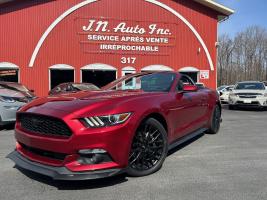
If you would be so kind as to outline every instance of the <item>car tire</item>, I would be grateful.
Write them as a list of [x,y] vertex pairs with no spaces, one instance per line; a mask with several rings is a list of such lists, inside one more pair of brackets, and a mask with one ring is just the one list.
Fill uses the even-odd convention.
[[160,122],[153,118],[148,118],[145,122],[141,124],[137,130],[132,142],[131,149],[129,156],[129,162],[127,170],[127,175],[135,177],[145,176],[154,173],[160,169],[167,155],[168,150],[168,146],[167,133],[165,129]]
[[0,129],[1,131],[3,127],[1,115],[0,116]]
[[264,106],[260,106],[260,111],[265,111],[266,108]]
[[219,106],[219,105],[216,104],[216,105],[213,110],[211,121],[210,127],[209,128],[206,132],[209,134],[215,134],[219,132],[221,120],[221,110]]

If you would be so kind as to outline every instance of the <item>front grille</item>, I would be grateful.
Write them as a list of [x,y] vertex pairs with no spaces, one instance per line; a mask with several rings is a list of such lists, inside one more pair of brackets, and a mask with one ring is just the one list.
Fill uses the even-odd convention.
[[256,98],[258,96],[247,95],[241,96],[241,95],[238,97],[243,98]]
[[254,96],[261,95],[261,93],[236,93],[236,95],[241,96],[239,95],[244,96],[248,96],[246,95],[250,96]]
[[240,105],[259,105],[261,104],[257,101],[253,101],[250,103],[245,103],[242,101],[237,101],[236,103]]
[[27,131],[44,135],[48,135],[68,137],[72,135],[72,133],[68,126],[61,120],[57,118],[46,116],[34,114],[26,113],[21,113],[19,114],[18,115],[18,120],[20,123],[22,128]]
[[29,152],[40,156],[47,157],[49,158],[63,161],[67,155],[68,154],[58,153],[57,153],[49,151],[39,149],[27,146],[25,144],[19,143],[23,149]]

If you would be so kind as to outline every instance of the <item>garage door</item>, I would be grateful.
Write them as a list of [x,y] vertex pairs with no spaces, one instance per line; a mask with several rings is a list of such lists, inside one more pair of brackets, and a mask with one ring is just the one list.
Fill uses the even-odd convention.
[[0,81],[13,82],[19,82],[19,67],[14,64],[6,62],[1,62],[0,65]]
[[200,70],[194,67],[183,67],[185,68],[181,68],[179,71],[179,72],[188,76],[195,82],[198,82],[199,80],[199,74]]
[[52,89],[56,86],[62,83],[71,82],[75,82],[75,78],[74,80],[75,75],[74,68],[72,66],[61,64],[57,64],[59,65],[55,65],[49,68],[50,78],[50,86],[49,84],[50,89]]
[[94,64],[91,64],[81,68],[81,75],[82,79],[81,81],[85,83],[91,83],[99,87],[102,87],[106,85],[115,80],[116,80],[117,76],[117,69],[112,66],[104,64],[98,63]]

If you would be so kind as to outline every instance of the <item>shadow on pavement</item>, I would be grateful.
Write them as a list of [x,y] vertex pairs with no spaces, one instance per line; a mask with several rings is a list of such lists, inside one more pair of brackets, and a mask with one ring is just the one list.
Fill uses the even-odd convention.
[[[253,107],[243,107],[245,106],[241,107],[242,106],[238,107],[237,107],[233,110],[230,111],[247,111],[262,112],[267,111],[267,107],[263,108]],[[222,108],[226,110],[229,110],[229,108],[228,104],[222,104]]]
[[192,143],[205,135],[205,133],[201,133],[203,134],[198,135],[191,139],[177,146],[170,150],[169,151],[167,156],[169,156],[173,154],[187,146],[191,144]]
[[[87,189],[102,188],[111,186],[123,183],[128,181],[127,175],[125,173],[123,174],[107,178],[93,180],[75,181],[61,181],[53,180],[52,178],[30,171],[26,170],[17,166],[13,166],[26,176],[36,181],[55,187],[59,190],[80,190]],[[202,137],[205,134],[201,134],[184,143],[172,149],[168,152],[168,156],[169,156],[190,144]]]
[[[42,183],[55,187],[59,190],[79,190],[88,189],[101,188],[108,187],[126,182],[128,181],[127,175],[126,173],[118,175],[111,177],[93,180],[73,181],[63,181],[53,180],[52,178],[30,171],[24,169],[17,166],[13,167],[19,170],[19,171],[29,178]],[[205,134],[203,133],[189,140],[174,148],[169,151],[167,156],[169,156],[182,149],[200,138]]]
[[0,131],[5,130],[13,130],[15,128],[15,124],[13,123],[11,124],[0,126]]
[[[123,183],[128,181],[127,175],[126,173],[118,175],[111,177],[93,180],[73,181],[63,181],[53,180],[52,178],[30,171],[24,169],[17,166],[13,166],[26,176],[36,181],[55,187],[59,190],[80,190],[109,187],[115,185]],[[171,156],[171,155],[189,145],[200,138],[204,135],[206,134],[203,133],[177,146],[169,151],[167,156]]]
[[98,188],[102,188],[111,186],[123,183],[128,181],[125,174],[118,175],[113,177],[106,178],[93,180],[73,181],[61,181],[53,180],[52,178],[39,174],[26,170],[17,166],[14,167],[17,169],[26,176],[36,181],[55,187],[59,190],[81,190]]

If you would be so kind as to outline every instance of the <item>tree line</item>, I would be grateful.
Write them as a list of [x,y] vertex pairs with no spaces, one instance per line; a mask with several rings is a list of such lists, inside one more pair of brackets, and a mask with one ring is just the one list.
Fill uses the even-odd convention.
[[239,81],[255,80],[262,81],[267,80],[267,30],[261,27],[257,26],[252,26],[239,33],[233,38],[226,34],[221,35],[219,38],[218,57],[217,62],[218,72],[218,85],[229,85],[234,84]]

